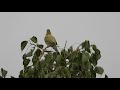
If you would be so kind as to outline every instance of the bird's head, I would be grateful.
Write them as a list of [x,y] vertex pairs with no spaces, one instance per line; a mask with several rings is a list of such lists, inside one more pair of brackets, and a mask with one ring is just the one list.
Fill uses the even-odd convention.
[[45,34],[51,34],[50,29],[47,29],[47,33]]

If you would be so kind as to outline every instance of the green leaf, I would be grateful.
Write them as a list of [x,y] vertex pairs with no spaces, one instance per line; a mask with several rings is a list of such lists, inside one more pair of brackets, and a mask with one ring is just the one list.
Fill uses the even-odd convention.
[[60,62],[61,59],[61,55],[57,55],[56,61],[59,62]]
[[24,72],[25,71],[21,70],[19,76],[19,78],[24,78]]
[[101,67],[97,66],[96,68],[95,66],[95,72],[102,75],[104,71],[105,70]]
[[91,51],[90,50],[90,44],[88,40],[85,40],[85,47],[84,45],[86,52],[87,50],[90,54]]
[[86,62],[85,65],[86,69],[89,70],[92,66],[90,62]]
[[54,52],[53,55],[53,59],[54,61],[57,57],[57,52]]
[[29,41],[23,41],[21,44],[21,51],[23,51],[23,50],[26,46],[28,42]]
[[57,75],[57,78],[63,78],[59,75]]
[[96,45],[92,45],[92,48],[95,52],[97,48]]
[[44,46],[41,44],[37,44],[37,47],[43,49]]
[[109,78],[108,77],[105,73],[105,78]]
[[63,72],[64,72],[66,78],[70,78],[71,76],[70,72],[68,68],[64,68]]
[[83,52],[82,55],[82,62],[84,63],[88,62],[89,58],[90,58],[89,53],[85,52]]
[[73,51],[73,46],[69,46],[71,47],[67,50],[72,53]]
[[37,64],[35,63],[39,60],[39,56],[38,58],[35,54],[32,59],[33,65]]
[[40,56],[41,52],[41,50],[39,49],[37,49],[34,54],[35,55],[38,57]]
[[16,78],[12,76],[11,76],[11,78]]
[[97,62],[96,57],[94,53],[92,53],[89,61],[95,66],[97,65]]
[[94,69],[93,70],[93,65],[92,68],[90,70],[91,74],[91,78],[96,78],[96,73]]
[[23,62],[24,67],[27,67],[30,61],[29,59],[24,59]]
[[101,58],[100,50],[96,49],[95,53],[95,57],[97,61]]
[[89,78],[91,77],[91,72],[89,71],[84,72],[86,73],[86,77]]
[[32,42],[37,43],[37,39],[34,35],[31,39],[31,41],[34,41]]
[[85,49],[85,42],[84,42],[81,44],[83,50],[84,47]]
[[66,66],[66,61],[63,56],[61,56],[60,65],[62,66]]
[[27,59],[27,55],[25,54],[21,57],[24,59],[22,60]]
[[7,71],[2,68],[1,69],[2,77],[4,77],[5,78],[7,74]]
[[50,74],[49,76],[49,73],[45,75],[44,78],[49,78]]
[[26,68],[25,74],[25,78],[32,78],[32,77],[34,74],[34,72],[32,68],[30,67],[32,66],[30,66]]
[[33,54],[35,48],[31,49],[26,55],[26,57],[31,57]]

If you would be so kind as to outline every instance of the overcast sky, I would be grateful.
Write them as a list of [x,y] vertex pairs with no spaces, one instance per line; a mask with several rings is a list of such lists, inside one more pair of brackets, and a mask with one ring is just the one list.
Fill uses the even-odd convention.
[[68,41],[67,43],[67,47],[75,43],[80,43],[87,39],[88,40],[92,43],[96,44],[99,49],[100,49],[102,56],[98,63],[100,63],[98,65],[104,68],[105,72],[109,77],[114,78],[120,78],[120,40],[119,42],[120,34],[120,13],[118,12],[0,12],[0,68],[3,68],[7,70],[9,75],[14,75],[12,76],[18,77],[19,73],[20,70],[23,69],[22,60],[22,56],[20,48],[20,45],[23,40],[27,40],[33,36],[37,37],[39,41],[39,43],[45,44],[44,41],[44,37],[47,29],[49,28],[54,36],[55,36],[58,43],[61,48],[64,46],[66,40]]

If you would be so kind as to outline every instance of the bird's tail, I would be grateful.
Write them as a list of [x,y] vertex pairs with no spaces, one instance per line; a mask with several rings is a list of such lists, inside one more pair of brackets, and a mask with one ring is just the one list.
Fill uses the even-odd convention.
[[59,55],[59,52],[57,48],[57,46],[53,46],[53,48]]

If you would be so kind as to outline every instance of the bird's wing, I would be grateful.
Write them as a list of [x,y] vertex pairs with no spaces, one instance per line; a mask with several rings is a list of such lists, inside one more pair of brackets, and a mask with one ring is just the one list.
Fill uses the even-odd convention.
[[55,37],[52,36],[52,41],[53,41],[55,45],[57,45],[57,41],[56,41]]
[[55,37],[54,37],[51,35],[46,35],[44,39],[46,44],[49,45],[57,45],[57,43]]

